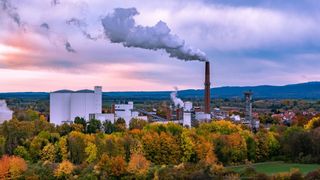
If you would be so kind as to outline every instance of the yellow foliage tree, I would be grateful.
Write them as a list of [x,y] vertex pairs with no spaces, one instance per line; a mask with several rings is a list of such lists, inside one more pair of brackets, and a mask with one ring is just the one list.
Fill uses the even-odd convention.
[[54,172],[54,175],[59,178],[65,177],[66,178],[70,177],[74,169],[74,165],[70,162],[66,160],[65,160],[59,164],[57,168]]
[[55,148],[53,144],[50,143],[48,144],[42,149],[41,153],[40,157],[41,155],[41,160],[44,161],[54,162],[55,160]]
[[62,159],[63,160],[67,160],[68,158],[68,153],[67,142],[67,138],[65,137],[61,137],[58,143],[59,148]]
[[320,116],[317,116],[313,118],[304,126],[305,128],[305,129],[309,130],[314,129],[318,127],[320,127]]
[[85,147],[85,151],[88,157],[87,157],[86,161],[89,163],[91,163],[95,161],[97,156],[97,149],[96,145],[90,142],[89,142],[86,148]]

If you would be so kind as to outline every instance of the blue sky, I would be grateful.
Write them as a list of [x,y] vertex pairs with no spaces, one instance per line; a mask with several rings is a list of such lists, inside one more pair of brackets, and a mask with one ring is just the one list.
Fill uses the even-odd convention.
[[[177,35],[188,44],[205,52],[211,63],[212,79],[213,86],[227,86],[260,85],[264,84],[279,85],[319,80],[320,36],[319,24],[320,20],[320,3],[315,0],[293,0],[289,1],[269,0],[238,0],[174,1],[170,0],[154,1],[78,0],[59,0],[57,4],[53,4],[51,0],[30,0],[26,1],[18,0],[0,0],[0,4],[9,3],[14,9],[0,8],[0,91],[50,91],[67,88],[71,89],[90,88],[96,85],[102,85],[105,91],[150,90],[171,90],[175,85],[181,89],[202,88],[204,64],[197,61],[190,61],[186,62],[171,57],[163,50],[149,50],[137,48],[127,48],[119,44],[112,43],[105,35],[101,22],[102,18],[113,12],[114,8],[136,8],[140,15],[134,16],[137,25],[146,26],[153,26],[161,20],[171,29],[171,34]],[[71,18],[77,18],[87,25],[80,28],[65,23]],[[98,38],[94,41],[87,38],[83,35],[83,30]],[[76,53],[66,51],[65,42],[69,42]],[[50,31],[40,27],[44,22],[50,26]],[[14,17],[18,14],[20,19],[18,23]]]

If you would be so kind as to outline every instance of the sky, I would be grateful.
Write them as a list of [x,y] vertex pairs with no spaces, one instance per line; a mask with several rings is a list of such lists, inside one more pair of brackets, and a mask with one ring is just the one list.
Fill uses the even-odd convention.
[[[136,27],[154,27],[160,21],[165,23],[173,37],[179,37],[179,40],[204,53],[211,64],[211,79],[213,87],[228,86],[280,85],[320,80],[320,3],[316,0],[292,0],[288,1],[272,0],[187,0],[163,0],[159,1],[125,0],[12,0],[0,0],[0,92],[39,91],[54,91],[60,89],[91,89],[96,85],[102,85],[104,91],[130,91],[171,90],[175,87],[182,89],[198,89],[203,88],[204,75],[204,63],[196,60],[186,61],[170,56],[165,50],[146,49],[137,47],[125,47],[124,43],[115,43],[108,36],[102,22],[106,16],[111,16],[115,8],[135,8],[139,14],[132,17],[136,23]],[[67,21],[73,18],[80,21],[73,24]]]

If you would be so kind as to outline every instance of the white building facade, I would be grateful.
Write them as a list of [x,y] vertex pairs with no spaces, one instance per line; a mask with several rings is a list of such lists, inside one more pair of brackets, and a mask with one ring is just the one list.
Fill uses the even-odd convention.
[[147,116],[139,116],[139,112],[135,111],[134,110],[134,106],[133,102],[128,102],[128,104],[116,104],[115,107],[115,119],[117,119],[121,118],[125,120],[127,128],[128,126],[129,128],[130,121],[135,118],[143,120],[148,120]]
[[90,90],[83,90],[77,91],[63,90],[57,91],[50,93],[50,122],[59,125],[64,123],[73,122],[76,117],[81,117],[85,119],[85,120],[89,120],[90,114],[102,114],[102,88],[103,87],[99,86],[94,87],[94,91]]
[[1,125],[4,121],[9,120],[11,120],[13,115],[13,111],[12,111],[8,108],[5,100],[0,100],[0,123]]
[[126,122],[128,128],[130,121],[134,118],[142,119],[147,121],[147,116],[139,116],[139,112],[133,110],[134,108],[133,102],[129,102],[128,104],[115,104],[115,113],[102,113],[102,86],[95,86],[93,91],[91,90],[69,91],[71,90],[61,90],[50,93],[50,122],[55,124],[60,125],[64,123],[69,123],[73,122],[76,117],[84,118],[87,122],[91,119],[96,119],[102,122],[107,121],[114,123],[116,119],[123,118]]

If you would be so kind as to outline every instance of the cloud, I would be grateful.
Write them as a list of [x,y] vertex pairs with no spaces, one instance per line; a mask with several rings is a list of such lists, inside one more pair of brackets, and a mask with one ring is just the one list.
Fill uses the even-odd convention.
[[[141,15],[133,17],[137,25],[152,27],[160,21],[165,22],[172,32],[184,38],[186,42],[202,49],[212,62],[212,78],[214,86],[229,85],[284,84],[299,81],[319,80],[318,68],[320,31],[318,27],[320,16],[318,2],[314,0],[287,2],[279,2],[275,0],[249,1],[234,0],[196,1],[173,1],[169,0],[144,2],[138,1],[102,1],[98,0],[90,1],[61,0],[56,4],[52,5],[50,1],[29,0],[31,1],[13,1],[24,28],[18,27],[16,22],[6,15],[0,14],[0,44],[18,49],[20,51],[2,52],[0,47],[0,68],[16,72],[21,75],[15,77],[15,82],[23,84],[28,89],[32,78],[23,83],[19,80],[25,71],[45,73],[48,81],[59,79],[71,87],[80,88],[79,84],[71,80],[82,74],[83,84],[100,83],[110,89],[141,89],[170,89],[174,86],[178,86],[182,89],[189,88],[203,88],[203,63],[186,63],[172,60],[167,56],[165,51],[147,51],[136,48],[123,48],[122,45],[109,43],[104,39],[91,40],[86,37],[84,32],[90,32],[93,38],[104,33],[101,19],[118,7],[126,8],[136,7]],[[75,18],[85,22],[85,26],[70,26],[65,21]],[[67,41],[77,53],[69,53],[64,49]],[[48,86],[47,90],[60,89],[61,82],[52,87],[44,83],[43,86]],[[10,85],[10,81],[2,77],[1,81]],[[45,31],[50,28],[51,34]],[[70,77],[63,80],[64,75]],[[16,84],[17,89],[23,87]],[[133,68],[121,69],[128,66]],[[38,80],[44,81],[44,77]]]

